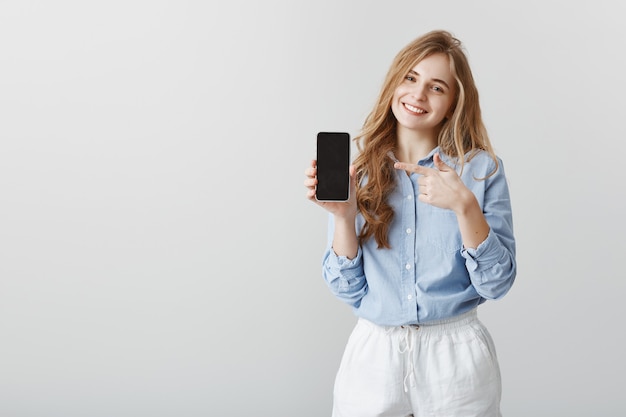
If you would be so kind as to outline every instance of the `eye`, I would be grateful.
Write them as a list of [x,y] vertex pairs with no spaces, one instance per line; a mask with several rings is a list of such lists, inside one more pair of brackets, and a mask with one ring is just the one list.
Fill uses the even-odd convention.
[[445,92],[443,91],[445,90],[441,87],[436,85],[431,88],[436,92],[441,93]]
[[416,80],[415,77],[409,74],[410,75],[405,76],[405,79],[409,81],[414,81]]

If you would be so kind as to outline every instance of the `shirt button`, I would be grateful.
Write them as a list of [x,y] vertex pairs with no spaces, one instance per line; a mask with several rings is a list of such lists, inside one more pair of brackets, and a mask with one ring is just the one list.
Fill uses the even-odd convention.
[[406,231],[407,234],[410,234],[411,232],[411,228],[407,228]]
[[411,265],[407,263],[405,266],[406,269],[409,270],[411,269]]
[[412,195],[408,195],[407,198],[408,200],[412,200]]
[[411,294],[410,294],[407,296],[408,300],[412,300],[413,299],[413,295]]

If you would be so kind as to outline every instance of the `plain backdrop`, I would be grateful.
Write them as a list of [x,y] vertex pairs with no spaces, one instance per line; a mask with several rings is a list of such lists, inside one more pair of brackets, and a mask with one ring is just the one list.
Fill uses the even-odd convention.
[[607,0],[588,2],[529,0],[523,2],[368,0],[265,1],[135,0],[84,1],[2,0],[0,4],[0,417],[71,417],[330,416],[334,375],[355,319],[350,309],[331,296],[321,277],[321,258],[326,239],[326,213],[305,199],[304,170],[314,156],[315,134],[323,129],[357,133],[374,101],[393,56],[408,42],[430,29],[448,29],[464,41],[479,89],[484,119],[497,152],[505,162],[512,197],[519,266],[516,284],[504,299],[484,304],[479,313],[495,339],[503,376],[503,412],[506,417],[625,416],[625,285],[624,120],[626,28],[620,3]]

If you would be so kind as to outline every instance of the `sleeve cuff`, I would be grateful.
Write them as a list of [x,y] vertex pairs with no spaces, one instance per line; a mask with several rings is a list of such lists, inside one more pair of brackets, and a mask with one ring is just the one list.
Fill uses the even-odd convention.
[[362,252],[361,247],[359,246],[357,254],[352,260],[345,256],[340,256],[336,254],[332,247],[329,249],[328,258],[328,267],[335,269],[347,269],[352,268],[357,265],[361,262]]
[[479,244],[477,248],[463,248],[461,251],[461,256],[465,258],[467,267],[470,272],[474,272],[478,270],[484,270],[489,268],[498,262],[500,252],[497,238],[491,229],[486,239]]

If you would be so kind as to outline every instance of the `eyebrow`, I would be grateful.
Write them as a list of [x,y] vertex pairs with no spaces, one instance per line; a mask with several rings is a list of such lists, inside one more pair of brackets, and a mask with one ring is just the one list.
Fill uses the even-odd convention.
[[[446,88],[450,89],[449,85],[443,80],[441,79],[434,78],[433,81],[443,84]],[[414,75],[419,76],[420,74],[413,70],[409,70],[409,73]]]

